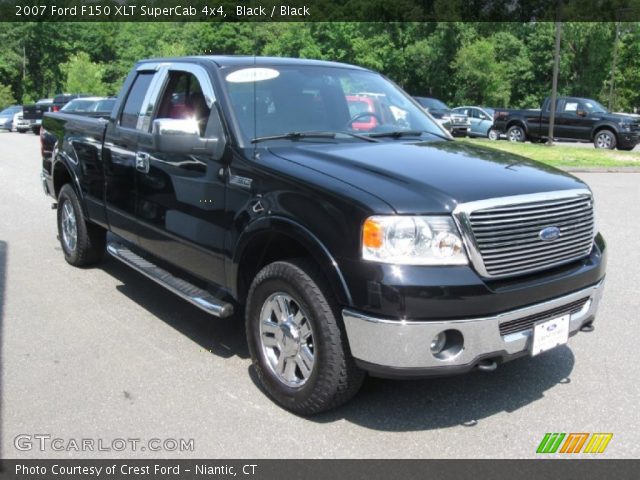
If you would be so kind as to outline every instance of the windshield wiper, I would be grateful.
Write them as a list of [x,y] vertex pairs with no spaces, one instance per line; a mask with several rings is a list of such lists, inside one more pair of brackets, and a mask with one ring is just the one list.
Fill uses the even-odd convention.
[[305,138],[336,138],[337,135],[343,135],[369,142],[380,142],[377,140],[364,135],[348,132],[336,131],[338,132],[320,131],[315,132],[311,131],[312,132],[291,132],[284,134],[254,138],[251,143],[256,143],[264,141],[283,139],[297,140]]
[[399,138],[409,136],[422,136],[422,134],[427,134],[435,136],[446,140],[450,140],[449,138],[443,135],[428,131],[414,130],[397,130],[399,131],[382,132],[372,133],[367,136],[374,138],[382,138],[386,137],[393,138]]
[[269,136],[257,137],[251,140],[251,143],[258,143],[264,141],[283,139],[296,140],[306,138],[335,138],[336,134],[332,132],[289,132],[289,133],[277,135]]

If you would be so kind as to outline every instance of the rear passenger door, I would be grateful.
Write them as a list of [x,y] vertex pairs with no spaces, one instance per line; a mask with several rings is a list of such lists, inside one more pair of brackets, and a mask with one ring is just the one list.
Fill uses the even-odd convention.
[[148,128],[149,122],[148,106],[150,102],[150,97],[154,84],[158,81],[159,73],[154,67],[145,65],[135,72],[122,106],[115,117],[110,119],[105,136],[103,152],[103,161],[105,184],[105,200],[107,219],[111,229],[115,234],[134,243],[138,243],[138,224],[136,218],[136,155],[138,148],[138,135],[143,129]]
[[201,138],[221,135],[221,125],[217,110],[214,105],[215,95],[209,75],[203,67],[192,64],[176,63],[167,66],[160,91],[150,123],[139,136],[138,157],[144,159],[146,167],[136,169],[137,201],[136,214],[140,224],[140,241],[143,248],[158,257],[210,283],[224,285],[224,258],[222,253],[225,231],[225,164],[220,160],[214,159],[213,151],[178,153],[166,151],[154,143],[152,132],[153,121],[157,119],[192,119],[198,124]]

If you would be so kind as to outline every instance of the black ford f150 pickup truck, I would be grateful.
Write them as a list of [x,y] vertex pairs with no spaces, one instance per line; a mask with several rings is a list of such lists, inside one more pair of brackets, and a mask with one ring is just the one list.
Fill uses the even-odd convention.
[[[611,113],[595,100],[585,98],[569,97],[558,97],[556,103],[556,113],[554,121],[554,138],[562,140],[578,142],[593,142],[596,148],[608,149],[631,150],[640,142],[640,119],[630,115]],[[515,142],[523,142],[528,139],[533,142],[542,141],[548,138],[548,134],[550,114],[550,99],[546,97],[540,110],[513,110],[497,109],[494,113],[494,128],[501,133],[506,134],[509,140]]]
[[[569,335],[592,328],[605,277],[605,243],[595,229],[592,193],[583,182],[561,171],[512,155],[453,141],[410,96],[379,74],[350,65],[299,59],[211,56],[140,61],[126,79],[109,120],[57,113],[46,113],[42,126],[57,139],[51,157],[45,157],[42,180],[45,191],[55,198],[59,236],[66,261],[75,267],[95,264],[105,251],[213,316],[244,318],[248,342],[256,371],[267,393],[286,409],[309,415],[337,406],[356,393],[366,372],[385,377],[415,377],[494,369],[499,363],[524,355],[534,355],[567,342]],[[347,97],[370,91],[394,113],[365,133],[352,127],[375,113],[366,111],[350,116]]]

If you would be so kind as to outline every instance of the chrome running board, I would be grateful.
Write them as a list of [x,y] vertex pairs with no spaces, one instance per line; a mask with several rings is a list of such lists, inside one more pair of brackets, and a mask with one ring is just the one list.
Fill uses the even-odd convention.
[[131,250],[119,242],[112,241],[107,243],[107,252],[114,257],[197,307],[208,313],[217,317],[224,318],[231,316],[233,313],[233,305],[222,301],[210,293],[182,279],[175,276],[131,251]]

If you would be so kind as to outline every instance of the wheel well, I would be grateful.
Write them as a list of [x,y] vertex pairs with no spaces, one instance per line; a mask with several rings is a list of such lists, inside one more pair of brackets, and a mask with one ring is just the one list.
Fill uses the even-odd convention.
[[615,139],[616,137],[616,142],[618,139],[618,135],[614,128],[610,126],[606,125],[602,125],[602,126],[597,127],[594,131],[592,135],[592,141],[595,140],[596,135],[603,130],[607,130],[614,134]]
[[506,128],[507,132],[511,127],[517,126],[522,128],[525,132],[526,134],[527,130],[527,129],[525,125],[520,121],[516,120],[517,121],[513,121],[507,124]]
[[[238,267],[237,290],[238,301],[242,304],[244,303],[250,286],[253,279],[261,269],[270,263],[277,261],[295,258],[307,258],[317,263],[311,252],[299,241],[285,234],[278,232],[264,232],[255,236],[245,248],[243,255]],[[322,272],[322,267],[318,269]]]
[[53,170],[53,179],[54,193],[56,198],[57,198],[62,187],[67,183],[72,183],[72,178],[68,170],[65,165],[60,162],[57,162]]

